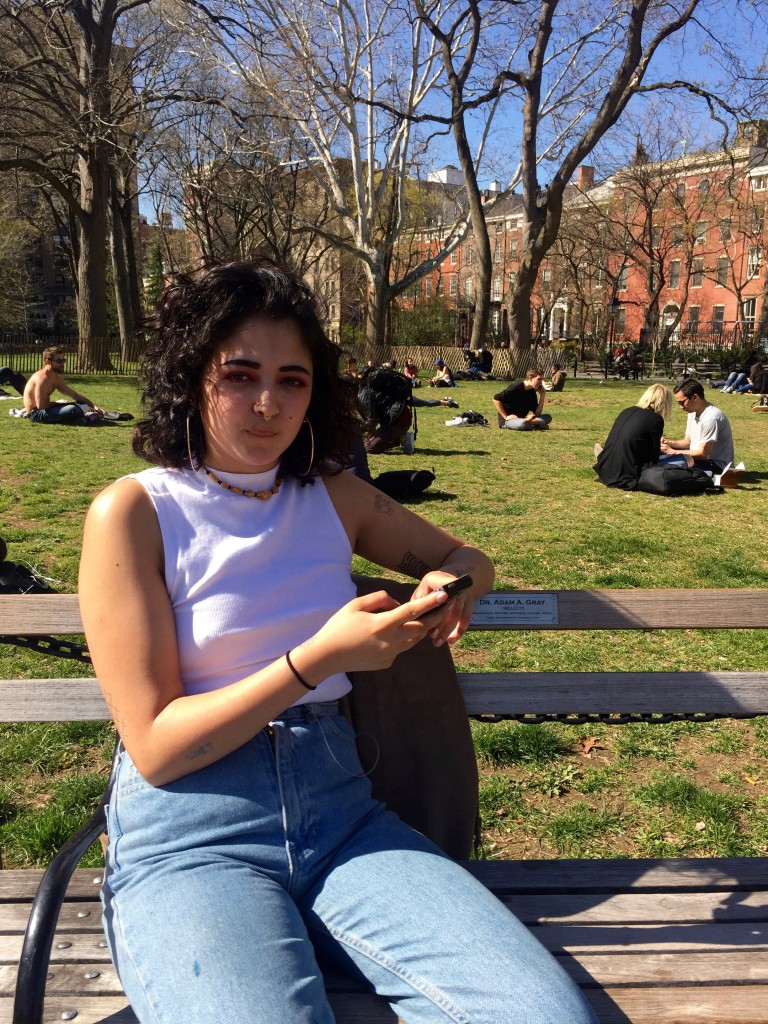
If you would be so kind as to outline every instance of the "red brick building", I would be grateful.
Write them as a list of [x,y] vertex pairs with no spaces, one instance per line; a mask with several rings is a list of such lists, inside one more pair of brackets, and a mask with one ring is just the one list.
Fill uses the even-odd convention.
[[[640,142],[631,165],[596,185],[592,168],[584,165],[567,191],[560,237],[542,265],[531,305],[533,333],[538,344],[566,343],[597,356],[618,341],[655,348],[707,348],[720,344],[743,344],[752,338],[766,298],[768,171],[768,121],[741,125],[731,151],[687,153],[671,159],[651,161]],[[521,197],[512,194],[494,201],[487,215],[493,259],[491,326],[494,344],[504,344],[506,332],[506,298],[514,282],[525,229]],[[473,243],[469,235],[411,295],[414,305],[439,295],[454,313],[454,343],[463,344],[470,336],[476,286],[473,270]],[[441,225],[432,223],[421,232],[423,251],[434,250],[441,237]],[[499,188],[492,186],[485,198],[495,198]],[[450,167],[443,174],[459,173]]]

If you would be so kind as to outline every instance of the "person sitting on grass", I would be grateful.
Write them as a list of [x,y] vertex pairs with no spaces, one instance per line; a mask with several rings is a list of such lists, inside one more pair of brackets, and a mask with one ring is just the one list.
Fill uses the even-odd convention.
[[523,381],[512,384],[494,396],[493,403],[498,414],[499,428],[518,430],[548,429],[552,419],[551,415],[543,413],[546,392],[544,390],[542,376],[540,370],[530,369]]
[[[81,406],[85,405],[95,414],[92,418],[97,421],[105,412],[88,399],[66,384],[62,376],[66,358],[62,350],[57,347],[49,347],[43,353],[44,366],[30,377],[25,386],[23,394],[25,411],[28,419],[35,423],[50,424],[85,425],[90,421]],[[51,396],[54,391],[58,391],[70,398],[71,402],[52,401]]]
[[664,424],[670,418],[674,405],[673,395],[669,388],[660,384],[654,384],[646,390],[635,405],[623,410],[616,419],[603,446],[595,445],[596,462],[593,467],[600,481],[608,487],[636,490],[643,470],[659,461]]
[[438,358],[435,362],[436,373],[434,377],[430,379],[429,384],[434,387],[456,387],[454,376],[451,370],[445,363],[442,358]]
[[418,375],[418,365],[411,359],[405,359],[403,366],[403,373],[411,382],[413,387],[417,388],[421,387],[421,382]]
[[660,463],[694,466],[719,474],[730,464],[734,463],[734,447],[731,426],[725,414],[718,408],[705,400],[703,387],[700,381],[689,378],[674,386],[674,396],[677,403],[687,415],[686,436],[678,441],[662,438]]
[[557,363],[553,363],[551,378],[550,382],[542,384],[546,391],[560,392],[564,390],[565,385],[567,378],[567,374]]

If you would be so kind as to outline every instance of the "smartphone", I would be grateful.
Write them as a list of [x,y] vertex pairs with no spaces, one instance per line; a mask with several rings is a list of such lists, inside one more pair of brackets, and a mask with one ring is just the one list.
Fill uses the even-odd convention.
[[473,580],[470,575],[465,574],[440,587],[451,599],[455,595],[472,586]]
[[[449,599],[466,589],[472,586],[473,580],[470,575],[465,574],[445,584],[438,589],[443,591],[447,594]],[[425,615],[437,610],[443,606],[439,605],[423,613]]]

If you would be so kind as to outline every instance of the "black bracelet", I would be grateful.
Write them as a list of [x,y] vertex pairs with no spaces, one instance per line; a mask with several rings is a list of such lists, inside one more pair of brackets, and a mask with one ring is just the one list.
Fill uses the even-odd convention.
[[317,689],[317,686],[310,685],[300,674],[292,663],[290,656],[290,650],[285,652],[285,658],[288,666],[298,682],[308,691],[313,691]]

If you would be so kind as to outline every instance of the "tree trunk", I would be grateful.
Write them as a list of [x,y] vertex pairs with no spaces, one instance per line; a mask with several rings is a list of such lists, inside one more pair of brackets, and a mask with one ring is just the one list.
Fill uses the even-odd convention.
[[122,222],[119,209],[119,201],[116,182],[112,178],[110,193],[110,246],[113,274],[115,301],[119,326],[122,362],[126,360],[126,350],[129,346],[132,333],[132,314],[127,284],[127,277],[125,265],[125,242]]
[[367,317],[366,322],[366,339],[367,353],[366,358],[371,358],[373,353],[385,345],[386,340],[387,307],[388,289],[386,279],[380,267],[372,268],[368,267],[368,294],[366,304]]
[[79,216],[78,288],[79,365],[88,372],[114,369],[109,356],[109,344],[107,324],[106,286],[104,268],[108,245],[107,213],[108,191],[108,172],[106,162],[91,155],[89,159],[80,157],[81,212]]

